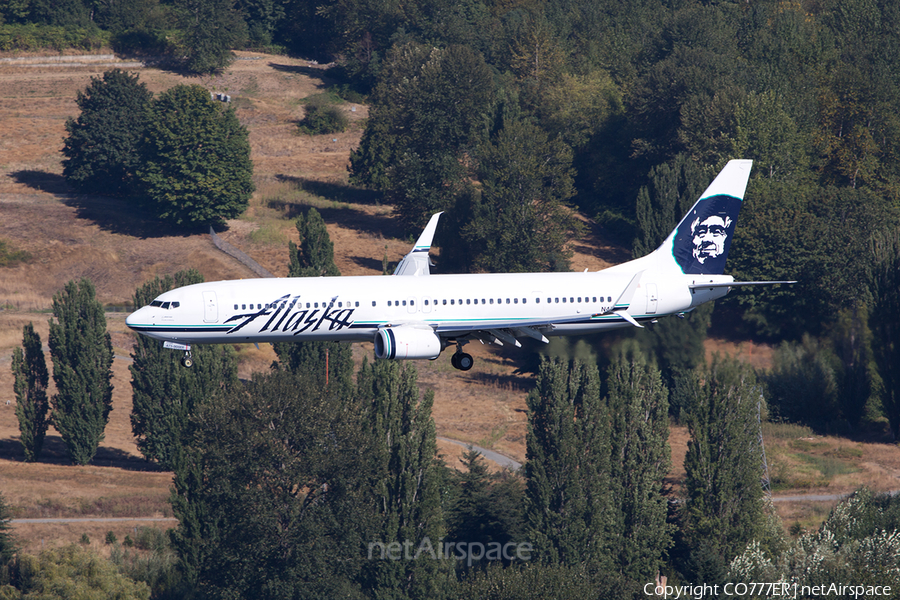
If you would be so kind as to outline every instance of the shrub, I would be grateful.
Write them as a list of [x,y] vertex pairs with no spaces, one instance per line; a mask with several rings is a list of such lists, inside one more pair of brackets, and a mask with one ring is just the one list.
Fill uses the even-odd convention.
[[300,122],[299,127],[300,132],[308,135],[329,134],[339,133],[345,131],[349,125],[349,119],[342,109],[326,96],[313,96],[305,106],[305,118]]

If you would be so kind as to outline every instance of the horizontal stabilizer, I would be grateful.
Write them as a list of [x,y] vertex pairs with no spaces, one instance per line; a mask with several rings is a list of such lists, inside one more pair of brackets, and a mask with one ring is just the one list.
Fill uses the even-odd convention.
[[782,284],[789,285],[797,283],[797,281],[755,281],[751,282],[738,282],[698,283],[691,284],[687,287],[691,289],[707,289],[728,287],[755,286],[771,285]]

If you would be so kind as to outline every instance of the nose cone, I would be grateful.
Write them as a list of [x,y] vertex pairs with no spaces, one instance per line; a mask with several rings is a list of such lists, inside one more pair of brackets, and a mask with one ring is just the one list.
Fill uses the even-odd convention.
[[128,327],[133,330],[137,331],[137,327],[142,323],[141,314],[146,310],[142,308],[134,312],[127,316],[125,322]]

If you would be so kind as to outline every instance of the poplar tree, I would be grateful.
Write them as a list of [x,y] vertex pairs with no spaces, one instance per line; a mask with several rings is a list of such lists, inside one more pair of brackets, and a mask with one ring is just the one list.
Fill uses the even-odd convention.
[[444,533],[444,520],[441,504],[435,428],[431,413],[434,392],[429,391],[420,397],[415,367],[395,361],[377,361],[370,365],[365,360],[358,374],[358,397],[366,412],[363,421],[372,440],[372,458],[376,517],[381,524],[372,540],[386,544],[397,542],[409,545],[411,560],[373,560],[368,562],[364,574],[365,587],[374,590],[375,598],[429,598],[439,596],[441,572],[449,562],[435,559]]
[[757,413],[761,399],[761,389],[751,368],[742,365],[733,359],[722,359],[717,357],[709,367],[686,374],[679,379],[680,394],[688,399],[683,414],[691,435],[685,460],[685,488],[686,498],[681,510],[682,532],[688,556],[684,568],[699,583],[720,583],[730,561],[763,533],[766,519],[762,485],[762,460]]
[[[327,379],[329,385],[340,386],[349,395],[352,391],[352,375],[353,371],[352,348],[346,343],[323,341],[319,342],[273,342],[273,347],[283,366],[295,372],[302,372],[314,377],[324,386]],[[307,214],[296,219],[296,226],[300,241],[299,246],[289,241],[289,277],[297,277],[339,276],[340,272],[334,262],[333,245],[328,234],[325,223],[320,214],[315,208],[310,208]]]
[[526,515],[529,537],[534,543],[535,559],[552,564],[574,565],[590,562],[606,567],[613,567],[607,552],[610,521],[610,511],[608,503],[610,447],[609,440],[609,417],[600,396],[600,382],[596,366],[575,362],[571,369],[562,360],[543,360],[540,366],[535,387],[528,395],[529,420],[527,433],[526,492]]
[[[682,153],[650,170],[648,184],[640,189],[636,202],[636,213],[639,236],[633,242],[633,257],[638,258],[656,250],[673,230],[703,192],[709,183],[711,174],[709,170],[701,167],[686,154]],[[662,319],[638,338],[645,350],[654,354],[667,382],[671,384],[674,370],[689,370],[695,368],[705,357],[704,343],[709,327],[714,304],[707,303],[688,313],[686,318],[668,318]]]
[[14,378],[14,390],[16,397],[16,414],[19,424],[21,442],[23,446],[26,462],[36,461],[40,453],[49,423],[48,415],[49,405],[47,390],[49,375],[42,347],[40,335],[35,331],[32,322],[23,327],[23,348],[15,348],[13,352],[12,367]]
[[671,462],[668,441],[668,392],[657,369],[637,349],[630,351],[623,348],[616,355],[608,371],[606,386],[609,392],[605,400],[610,422],[610,454],[608,483],[613,521],[609,546],[617,571],[634,581],[652,581],[663,565],[666,553],[672,542],[672,526],[667,523],[668,502],[663,489]]
[[58,392],[52,399],[52,419],[66,446],[68,456],[74,464],[85,465],[91,461],[103,437],[112,407],[112,371],[113,353],[110,335],[106,330],[106,323],[103,307],[97,299],[93,283],[86,277],[78,281],[70,281],[53,299],[53,312],[55,319],[50,320],[49,343],[53,365],[53,376]]
[[875,257],[875,263],[872,273],[871,287],[874,299],[870,320],[873,339],[872,348],[874,357],[882,383],[881,402],[885,416],[888,418],[890,431],[894,440],[900,439],[900,236],[895,232],[880,234],[873,245]]
[[[192,349],[195,361],[191,369],[181,366],[179,352],[163,348],[161,341],[144,336],[136,336],[132,357],[133,363],[129,368],[132,375],[133,404],[131,418],[132,429],[138,448],[145,458],[157,462],[163,469],[176,470],[182,462],[184,448],[191,442],[192,433],[191,416],[200,404],[213,400],[237,382],[237,366],[233,350],[227,345],[199,344]],[[134,307],[146,306],[159,295],[169,290],[204,281],[199,271],[191,269],[149,281],[135,291],[133,298]]]

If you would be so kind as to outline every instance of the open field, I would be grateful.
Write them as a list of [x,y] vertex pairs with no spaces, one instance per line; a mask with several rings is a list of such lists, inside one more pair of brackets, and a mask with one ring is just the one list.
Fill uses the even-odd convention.
[[[113,306],[127,305],[135,288],[150,278],[193,266],[209,280],[253,277],[248,269],[215,248],[207,235],[172,234],[155,224],[138,221],[120,201],[72,196],[62,176],[61,152],[67,118],[77,116],[76,93],[103,71],[95,67],[27,68],[0,65],[0,237],[32,255],[32,261],[0,272],[0,392],[0,489],[18,517],[167,516],[170,474],[154,470],[138,454],[130,429],[130,354],[133,338],[124,324],[124,313],[107,313],[114,346],[114,411],[95,463],[87,467],[67,466],[60,436],[51,428],[40,464],[22,464],[9,365],[11,350],[21,342],[21,327],[30,320],[46,342],[51,301],[66,281],[84,276],[94,280],[101,302]],[[240,52],[241,58],[221,76],[189,79],[158,69],[140,69],[140,78],[156,93],[178,83],[196,83],[233,96],[238,117],[249,128],[257,189],[247,212],[220,235],[276,275],[287,275],[287,241],[298,237],[290,219],[307,206],[316,206],[326,219],[338,266],[344,275],[380,275],[383,255],[396,262],[408,251],[411,240],[401,239],[390,208],[346,186],[348,155],[358,142],[368,110],[362,105],[344,105],[353,125],[342,135],[313,137],[296,135],[296,124],[303,114],[301,99],[320,92],[329,84],[320,67],[295,59]],[[523,463],[525,459],[526,397],[531,377],[514,373],[517,365],[503,354],[473,342],[466,349],[476,357],[477,368],[465,373],[451,368],[449,355],[417,364],[422,387],[435,391],[434,417],[439,435],[493,449]],[[860,444],[836,438],[817,438],[807,430],[772,429],[765,434],[771,474],[778,495],[808,492],[845,493],[864,483],[876,489],[900,489],[900,450],[894,445]],[[47,544],[75,542],[86,532],[96,545],[110,529],[121,539],[135,524],[25,524],[15,526],[28,551]],[[627,258],[627,254],[590,234],[574,244],[573,268],[595,270]],[[771,347],[711,340],[707,351],[736,354],[760,368],[771,365]],[[275,356],[270,347],[241,346],[241,378],[268,368]],[[684,427],[672,427],[673,485],[681,481],[688,436]],[[781,511],[793,522],[812,523],[820,508],[802,510],[792,503]],[[457,466],[462,447],[442,441],[438,447],[450,465]],[[371,343],[355,346],[356,359],[372,354]]]

